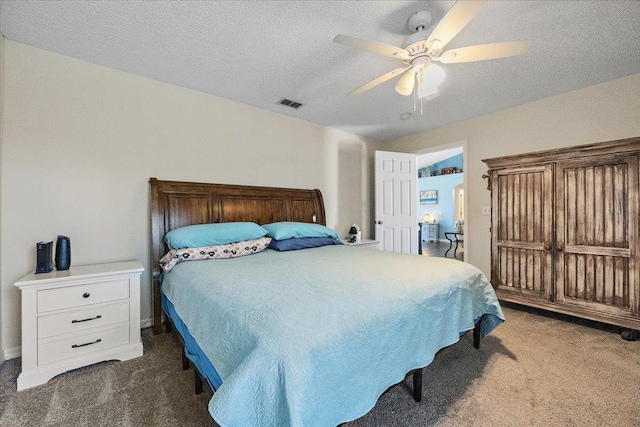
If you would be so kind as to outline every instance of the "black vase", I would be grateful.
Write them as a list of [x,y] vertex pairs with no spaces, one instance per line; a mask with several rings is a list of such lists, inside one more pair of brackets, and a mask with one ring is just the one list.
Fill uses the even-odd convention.
[[70,248],[70,241],[69,237],[58,235],[57,239],[56,250],[56,254],[55,261],[57,270],[68,270],[70,266],[71,257]]

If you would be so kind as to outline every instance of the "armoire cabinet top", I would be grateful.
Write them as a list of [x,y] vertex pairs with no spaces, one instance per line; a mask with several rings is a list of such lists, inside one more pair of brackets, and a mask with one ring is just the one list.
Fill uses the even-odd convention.
[[581,145],[514,155],[485,159],[481,160],[491,169],[522,164],[530,164],[554,161],[561,161],[579,158],[583,158],[587,156],[597,156],[619,154],[635,154],[640,153],[640,137],[634,137],[632,138]]

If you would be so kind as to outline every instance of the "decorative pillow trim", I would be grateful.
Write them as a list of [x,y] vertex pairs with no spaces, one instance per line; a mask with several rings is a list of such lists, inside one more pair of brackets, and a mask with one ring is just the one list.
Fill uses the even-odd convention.
[[165,256],[163,256],[159,263],[164,272],[168,272],[177,264],[185,261],[215,259],[225,259],[239,257],[253,254],[261,252],[268,247],[272,239],[268,237],[263,237],[255,240],[247,240],[234,243],[194,248],[174,249],[170,250]]

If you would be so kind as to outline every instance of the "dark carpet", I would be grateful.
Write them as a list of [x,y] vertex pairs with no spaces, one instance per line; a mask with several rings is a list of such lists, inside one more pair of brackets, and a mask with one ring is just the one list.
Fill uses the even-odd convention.
[[[469,333],[458,343],[441,351],[431,365],[425,368],[423,402],[415,403],[411,396],[411,376],[384,393],[372,411],[348,426],[640,426],[640,341],[628,342],[621,339],[617,329],[582,321],[568,321],[561,318],[505,307],[507,322],[483,340],[480,350],[475,350]],[[181,347],[173,335],[164,334],[154,337],[148,329],[143,334],[145,356],[125,362],[107,362],[65,373],[38,387],[17,392],[15,382],[20,369],[20,359],[9,360],[0,367],[0,426],[216,426],[207,412],[207,404],[211,396],[209,390],[198,396],[193,393],[193,370],[181,371]]]

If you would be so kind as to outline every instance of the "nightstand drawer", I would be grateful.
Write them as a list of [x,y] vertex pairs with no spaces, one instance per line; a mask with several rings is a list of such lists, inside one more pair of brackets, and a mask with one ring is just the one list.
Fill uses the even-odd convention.
[[116,280],[85,285],[72,286],[56,289],[42,290],[37,292],[37,301],[38,313],[41,313],[55,310],[79,307],[87,305],[129,298],[129,279]]
[[38,365],[55,362],[61,360],[112,347],[128,344],[130,340],[129,333],[129,323],[119,327],[95,332],[88,333],[84,335],[47,342],[38,344]]
[[38,338],[41,339],[54,336],[117,323],[129,320],[129,301],[112,304],[103,304],[85,309],[43,316],[38,317]]

